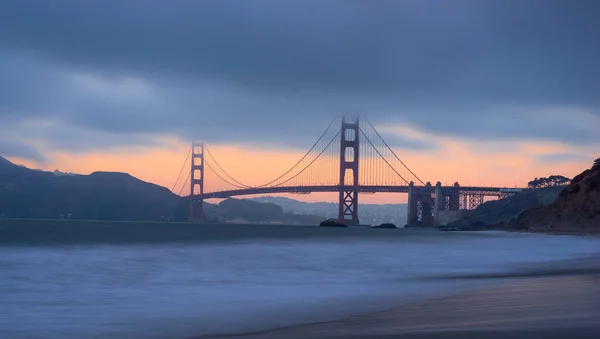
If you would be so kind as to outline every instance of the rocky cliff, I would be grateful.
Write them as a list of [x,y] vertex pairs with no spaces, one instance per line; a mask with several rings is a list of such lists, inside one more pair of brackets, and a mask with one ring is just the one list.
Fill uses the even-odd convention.
[[553,202],[564,188],[564,186],[555,186],[528,190],[504,199],[488,201],[478,207],[463,219],[445,225],[439,228],[446,229],[476,230],[483,229],[492,229],[496,228],[500,229],[504,228],[509,221],[518,216],[522,211],[547,205]]
[[572,179],[571,184],[566,187],[559,195],[554,202],[546,206],[526,210],[519,214],[508,226],[515,229],[532,228],[535,230],[563,232],[600,232],[600,164],[596,163],[592,168],[585,171]]

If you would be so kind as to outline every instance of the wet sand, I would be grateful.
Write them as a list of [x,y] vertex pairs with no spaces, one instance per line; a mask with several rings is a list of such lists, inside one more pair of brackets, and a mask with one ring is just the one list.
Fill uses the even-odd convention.
[[440,299],[403,305],[386,311],[329,322],[295,326],[256,333],[217,337],[222,338],[254,339],[261,338],[275,339],[312,338],[330,339],[335,338],[421,338],[425,339],[478,338],[600,338],[600,276],[594,272],[565,276],[510,279],[505,281],[499,281],[494,287]]

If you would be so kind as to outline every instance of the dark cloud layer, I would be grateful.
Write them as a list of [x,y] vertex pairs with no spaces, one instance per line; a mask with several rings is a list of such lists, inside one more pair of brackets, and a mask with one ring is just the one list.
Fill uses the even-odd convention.
[[30,159],[39,162],[43,162],[48,160],[41,154],[33,147],[16,139],[3,137],[0,137],[0,156],[16,157]]
[[[598,42],[600,5],[593,1],[514,0],[398,1],[323,0],[175,1],[66,1],[7,0],[0,3],[0,118],[4,122],[48,120],[64,128],[94,130],[98,138],[126,134],[162,134],[220,142],[278,142],[295,147],[304,147],[325,127],[332,116],[348,113],[368,114],[376,124],[407,123],[432,133],[475,138],[525,138],[558,141],[575,144],[600,144],[600,119],[600,46]],[[55,133],[47,140],[56,147],[69,149],[68,145],[95,145],[89,141],[82,143],[57,141],[61,133]],[[403,148],[429,149],[431,145],[414,142],[399,142]],[[112,138],[118,142],[147,143],[147,138]]]

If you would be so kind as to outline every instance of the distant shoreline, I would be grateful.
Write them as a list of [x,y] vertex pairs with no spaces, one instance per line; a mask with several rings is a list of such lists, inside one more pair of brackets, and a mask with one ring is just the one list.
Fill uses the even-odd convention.
[[[319,227],[315,225],[243,224],[224,223],[220,224],[158,221],[120,221],[57,219],[0,219],[0,246],[21,245],[53,245],[98,244],[151,243],[186,243],[235,240],[244,239],[295,239],[299,241],[305,238],[341,239],[346,238],[358,238],[363,239],[396,236],[407,236],[422,234],[421,230],[373,229],[366,227]],[[229,233],[233,232],[236,237],[231,237]]]
[[[164,226],[169,226],[176,230],[184,230],[186,233],[193,229],[214,226],[227,226],[236,227],[259,226],[269,227],[275,229],[279,227],[284,228],[289,227],[314,228],[319,228],[319,226],[310,224],[303,225],[297,224],[261,223],[241,223],[225,222],[193,223],[182,221],[142,221],[120,220],[101,220],[67,219],[25,218],[0,218],[0,236],[7,227],[23,226],[40,228],[51,227],[75,227],[78,225],[87,227],[92,226],[110,228],[114,226],[125,229],[122,225],[130,225],[127,229],[139,227],[153,226],[157,227]],[[514,233],[524,233],[567,236],[590,236],[595,237],[600,236],[600,229],[580,229],[564,230],[566,229],[555,230],[544,228],[540,228],[529,231],[513,229],[499,228],[488,228],[461,230],[445,230],[438,228],[400,227],[396,230],[392,229],[374,229],[365,225],[358,226],[343,227],[353,233],[355,230],[363,231],[369,229],[367,232],[377,234],[389,234],[388,232],[425,232],[464,233],[476,233],[488,231]],[[330,229],[330,231],[325,230],[322,232],[337,232],[327,227],[322,229]],[[0,244],[6,241],[0,237]],[[343,235],[347,232],[337,234]]]

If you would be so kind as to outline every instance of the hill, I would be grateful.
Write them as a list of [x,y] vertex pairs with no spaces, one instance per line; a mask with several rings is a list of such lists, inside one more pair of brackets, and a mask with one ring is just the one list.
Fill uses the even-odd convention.
[[[175,195],[166,188],[141,180],[125,173],[111,172],[95,172],[89,175],[80,175],[58,171],[50,172],[30,169],[17,165],[0,156],[0,218],[56,218],[99,220],[156,221],[162,220],[179,221],[187,221],[189,208],[188,198]],[[217,205],[205,203],[206,221],[271,222],[298,224],[317,224],[325,218],[321,216],[296,214],[283,211],[281,207],[274,204],[243,200],[227,199]]]
[[56,175],[51,172],[30,169],[16,165],[1,157],[0,162],[0,216],[9,217],[52,218],[67,218],[101,220],[158,220],[175,217],[182,199],[163,187],[142,181],[125,173],[103,172],[95,172],[89,175]]
[[264,202],[260,202],[252,200],[242,199],[226,199],[219,203],[211,217],[216,221],[258,222],[263,222],[293,224],[318,225],[324,218],[323,216],[308,214],[298,214],[287,212],[280,206],[274,203]]
[[[329,218],[333,217],[337,217],[339,207],[337,203],[324,202],[304,202],[284,197],[279,197],[268,196],[264,197],[251,198],[245,200],[266,203],[272,203],[282,207],[284,212],[300,215],[317,215]],[[376,225],[387,222],[393,222],[401,224],[406,223],[407,204],[365,204],[361,203],[358,210],[359,218],[362,223]]]
[[596,161],[593,167],[586,170],[572,179],[571,184],[566,187],[553,202],[545,206],[529,209],[519,214],[519,216],[512,221],[509,226],[514,229],[532,228],[536,230],[559,232],[579,232],[583,233],[594,232],[600,232],[600,162]]

